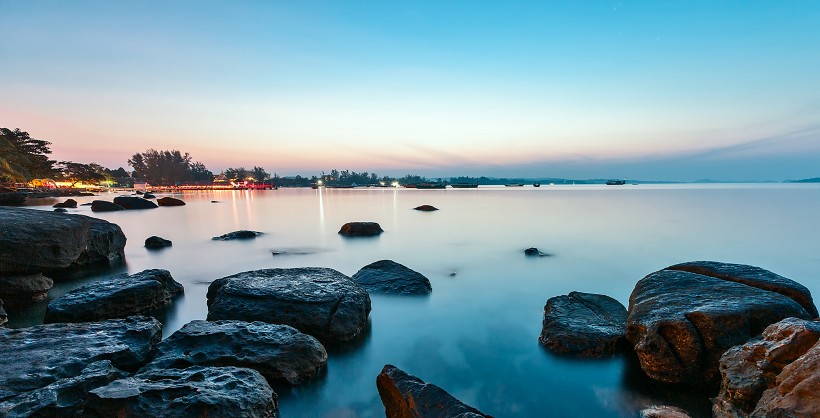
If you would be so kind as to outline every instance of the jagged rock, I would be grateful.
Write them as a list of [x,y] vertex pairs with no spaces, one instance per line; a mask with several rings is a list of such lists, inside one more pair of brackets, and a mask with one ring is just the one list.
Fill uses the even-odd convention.
[[151,236],[145,240],[144,244],[145,248],[154,249],[162,248],[172,246],[172,241],[156,236]]
[[26,275],[19,275],[0,277],[0,295],[11,309],[28,306],[33,302],[46,299],[48,292],[53,286],[53,280],[41,274],[30,274]]
[[661,405],[654,405],[640,410],[640,418],[690,418],[690,416],[682,409],[676,407]]
[[79,375],[60,379],[44,387],[30,391],[0,403],[0,416],[11,418],[21,417],[75,417],[83,409],[88,391],[106,385],[115,380],[126,377],[126,373],[114,367],[110,360],[102,360],[90,364],[83,369]]
[[751,416],[756,417],[816,417],[820,416],[820,368],[820,341],[818,341],[803,355],[790,364],[784,367],[782,372],[778,375],[775,388],[766,389]]
[[157,203],[161,206],[183,206],[187,204],[182,200],[176,198],[170,197],[163,197],[159,199],[158,198]]
[[384,232],[378,223],[374,222],[350,222],[343,225],[338,233],[344,236],[376,236],[383,232]]
[[125,210],[125,208],[117,204],[111,202],[99,200],[94,200],[91,204],[91,210],[94,212],[103,212],[118,211]]
[[425,204],[414,208],[414,210],[421,211],[435,211],[439,210],[439,209],[433,206]]
[[811,315],[796,301],[778,292],[760,288],[764,285],[769,289],[781,287],[773,281],[768,282],[761,275],[760,282],[743,283],[674,269],[655,272],[639,281],[631,294],[626,336],[634,346],[644,372],[651,378],[668,383],[711,384],[719,381],[718,361],[725,351],[758,335],[769,325],[788,317],[810,319]]
[[209,286],[207,295],[209,310],[207,319],[212,321],[230,319],[248,321],[259,321],[288,325],[317,338],[325,344],[341,343],[352,340],[363,332],[372,306],[367,291],[348,277],[333,269],[309,267],[308,268],[268,269],[244,272],[218,279]]
[[417,272],[391,260],[380,260],[364,267],[351,277],[355,281],[371,292],[394,294],[429,294],[432,290],[429,279]]
[[48,305],[44,319],[45,323],[64,322],[78,322],[97,321],[106,319],[123,318],[134,315],[146,314],[170,304],[172,299],[183,292],[183,286],[174,280],[168,270],[153,269],[143,271],[130,276],[124,273],[85,285],[69,292],[62,296],[51,301]]
[[327,352],[317,339],[286,325],[279,325],[262,322],[218,321],[211,322],[197,320],[189,323],[156,346],[155,358],[142,370],[153,370],[169,368],[185,368],[193,365],[202,366],[230,366],[251,368],[259,372],[272,384],[285,384],[296,385],[307,382],[326,366]]
[[[771,409],[762,403],[773,403],[778,398],[800,399],[802,393],[793,390],[794,384],[782,385],[793,377],[794,373],[783,373],[786,367],[809,353],[820,339],[820,322],[803,320],[795,318],[787,318],[766,328],[761,336],[726,351],[721,358],[720,365],[722,380],[720,393],[713,400],[713,417],[749,417],[756,408]],[[817,406],[812,414],[800,414],[793,410],[786,414],[774,416],[820,416],[820,395],[816,389],[820,387],[820,362],[814,366],[814,395],[806,397],[807,393],[803,393],[802,403],[814,402]],[[773,390],[765,401],[761,401],[762,394],[769,390]],[[807,376],[801,376],[795,380],[806,380]],[[754,416],[768,416],[762,413]],[[800,361],[805,364],[806,358]],[[800,369],[799,365],[793,369]]]
[[385,365],[376,380],[377,388],[388,418],[439,417],[470,418],[489,417],[476,409],[465,404],[458,400],[441,388],[431,383],[426,383],[420,379],[405,372],[392,365]]
[[126,239],[119,226],[103,220],[81,215],[68,216],[39,210],[16,208],[0,208],[0,275],[29,274],[60,270],[100,263],[109,264],[123,259]]
[[532,247],[524,250],[524,254],[527,256],[539,256],[537,257],[549,256],[550,254],[539,251],[538,248]]
[[53,208],[77,208],[77,201],[69,198],[63,202],[53,205]]
[[224,417],[259,417],[272,418],[278,416],[277,396],[259,373],[251,369],[231,367],[201,367],[196,366],[185,369],[154,370],[115,381],[105,386],[90,391],[83,415],[85,417]]
[[263,233],[255,231],[245,230],[239,230],[216,237],[213,237],[212,240],[221,240],[223,241],[239,239],[250,239],[255,238],[263,234]]
[[128,210],[146,209],[150,209],[157,208],[157,204],[155,203],[140,197],[130,196],[118,196],[113,199],[113,203],[119,205]]
[[5,401],[20,394],[44,387],[59,380],[79,375],[86,366],[101,360],[110,360],[114,367],[127,371],[134,371],[146,363],[151,349],[161,338],[161,325],[157,320],[147,317],[129,317],[131,318],[89,323],[65,324],[48,324],[19,329],[0,328],[0,359],[5,359],[0,376],[0,401]]
[[625,332],[627,316],[627,310],[621,303],[609,296],[577,292],[572,292],[567,295],[549,298],[545,306],[542,332],[539,339],[540,343],[553,352],[584,357],[607,357],[619,351],[626,345]]

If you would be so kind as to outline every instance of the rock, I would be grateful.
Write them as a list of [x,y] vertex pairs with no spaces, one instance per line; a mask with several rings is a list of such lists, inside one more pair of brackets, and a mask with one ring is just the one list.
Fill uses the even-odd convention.
[[81,206],[92,206],[93,203],[89,202],[90,203],[85,203],[78,205]]
[[90,391],[84,411],[83,417],[237,417],[276,417],[278,413],[277,397],[263,377],[257,372],[250,369],[231,367],[191,367],[186,369],[155,370],[115,381],[105,386]]
[[431,293],[432,289],[429,279],[419,273],[391,260],[382,260],[370,264],[364,267],[351,277],[352,279],[361,285],[370,292],[394,294],[427,294]]
[[4,303],[2,299],[0,299],[0,327],[6,326],[8,321],[8,317],[6,312],[4,308]]
[[814,344],[807,352],[790,364],[784,367],[782,372],[777,377],[776,386],[765,391],[762,396],[751,416],[758,417],[816,417],[820,416],[820,368],[820,341]]
[[341,343],[352,340],[363,332],[372,306],[367,291],[348,277],[333,269],[309,267],[308,268],[268,269],[244,272],[218,279],[210,284],[207,295],[209,310],[207,319],[211,321],[230,319],[248,321],[258,321],[288,325],[317,338],[325,344]]
[[157,203],[161,206],[183,206],[187,204],[182,200],[171,197],[163,197],[159,199],[158,198]]
[[545,256],[549,256],[551,254],[544,253],[540,251],[536,248],[535,247],[531,247],[524,250],[524,254],[527,256],[537,256],[541,257]]
[[125,208],[117,204],[111,202],[99,200],[94,200],[91,204],[91,210],[94,212],[101,212],[118,211],[125,210]]
[[154,359],[142,370],[153,370],[169,368],[186,368],[192,366],[230,366],[251,368],[259,372],[272,384],[285,384],[296,385],[307,382],[326,366],[327,352],[317,339],[286,325],[279,325],[262,322],[218,321],[210,322],[197,320],[189,323],[156,346]]
[[164,239],[160,237],[156,236],[151,236],[145,240],[145,245],[144,243],[145,248],[154,249],[162,248],[172,246],[172,241]]
[[53,287],[53,280],[41,274],[30,274],[28,275],[19,275],[0,277],[0,295],[6,302],[9,307],[13,309],[30,305],[32,302],[46,299],[48,295],[48,291]]
[[24,206],[28,195],[22,192],[0,192],[0,206]]
[[654,405],[646,408],[640,411],[640,418],[691,418],[685,411],[676,407],[661,405]]
[[102,263],[109,264],[120,261],[124,258],[124,250],[126,239],[119,226],[103,220],[81,215],[68,216],[39,210],[16,208],[0,208],[0,275],[40,273]]
[[433,384],[426,383],[420,379],[405,372],[392,365],[385,365],[376,380],[377,388],[388,418],[441,417],[475,418],[488,416],[458,400],[441,388]]
[[[761,336],[726,351],[720,359],[720,370],[722,377],[720,393],[713,400],[713,416],[718,418],[725,417],[748,417],[758,406],[765,391],[774,390],[764,403],[774,402],[780,390],[780,385],[791,377],[783,374],[784,368],[808,353],[820,341],[820,322],[803,320],[795,318],[787,318],[766,328]],[[794,411],[788,414],[774,416],[820,416],[820,406],[811,414],[799,414]],[[820,362],[815,366],[815,388],[820,388]],[[820,405],[820,396],[813,397],[815,405]],[[795,392],[788,388],[783,393]],[[804,380],[806,376],[802,376],[799,380]],[[792,393],[798,397],[800,393]],[[803,404],[809,401],[805,398]],[[763,414],[756,416],[767,416]]]
[[157,208],[157,204],[148,200],[139,197],[131,196],[118,196],[113,199],[113,203],[121,206],[127,210],[150,209]]
[[344,236],[376,236],[383,232],[383,230],[378,223],[372,222],[351,222],[343,225],[338,233]]
[[173,297],[183,293],[183,286],[174,280],[168,270],[153,269],[143,271],[133,275],[121,274],[85,285],[69,292],[62,296],[51,301],[46,310],[44,322],[48,323],[63,322],[84,322],[127,317],[134,315],[146,314],[170,304]]
[[222,203],[220,201],[212,200],[211,203]]
[[144,200],[145,199],[154,199],[157,197],[154,194],[147,192],[143,195]]
[[64,202],[53,205],[54,208],[77,208],[77,201],[69,198],[69,199],[65,200]]
[[263,234],[263,233],[255,231],[243,230],[239,230],[216,237],[213,237],[212,240],[221,240],[223,241],[239,239],[250,239],[255,238]]
[[147,317],[132,317],[125,319],[111,320],[93,323],[65,324],[48,324],[19,329],[0,329],[0,358],[5,359],[0,378],[0,402],[21,394],[44,387],[61,379],[77,376],[90,364],[102,360],[110,360],[114,367],[127,371],[134,371],[146,363],[151,349],[161,338],[161,325],[157,320]]
[[439,210],[439,209],[433,206],[425,204],[414,208],[414,210],[421,211],[435,211]]
[[102,360],[90,364],[83,369],[79,375],[60,379],[44,387],[30,391],[0,403],[0,416],[9,417],[71,417],[78,416],[85,404],[85,398],[90,390],[106,385],[115,380],[126,377],[128,374],[118,369],[108,360]]
[[577,292],[570,292],[569,295],[553,297],[548,300],[544,309],[543,328],[539,339],[540,343],[553,352],[584,357],[607,357],[621,350],[626,345],[625,332],[627,316],[627,310],[621,303],[609,296]]
[[810,314],[796,301],[779,293],[750,285],[680,270],[662,270],[651,274],[640,280],[631,294],[626,336],[634,346],[644,372],[653,379],[670,383],[711,384],[719,381],[718,361],[725,351],[758,335],[769,325],[788,317],[811,319]]
[[57,208],[52,211],[60,213],[64,213],[68,212],[67,209],[61,208]]

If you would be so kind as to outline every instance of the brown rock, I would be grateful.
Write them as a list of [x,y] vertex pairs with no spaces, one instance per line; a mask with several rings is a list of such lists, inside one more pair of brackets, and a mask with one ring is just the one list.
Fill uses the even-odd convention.
[[0,277],[0,296],[5,300],[7,305],[12,309],[26,306],[35,301],[43,300],[48,296],[48,292],[53,286],[53,280],[41,274],[31,274],[29,275],[20,275]]
[[810,350],[790,364],[786,366],[777,378],[776,387],[766,390],[762,396],[751,416],[756,417],[820,417],[820,341],[812,346]]
[[376,236],[383,232],[383,230],[377,222],[350,222],[343,225],[338,233],[344,236]]
[[157,200],[157,204],[160,206],[183,206],[187,204],[182,200],[171,197],[163,197],[158,199]]

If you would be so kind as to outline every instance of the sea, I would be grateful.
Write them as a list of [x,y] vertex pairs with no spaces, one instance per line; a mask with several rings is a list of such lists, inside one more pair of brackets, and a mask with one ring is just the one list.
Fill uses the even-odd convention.
[[[295,388],[276,388],[282,417],[384,417],[375,381],[382,367],[389,363],[440,387],[467,404],[495,417],[637,417],[641,409],[653,405],[680,406],[696,417],[710,414],[706,394],[651,382],[643,376],[633,356],[627,354],[601,360],[586,360],[554,355],[538,345],[546,299],[576,291],[609,295],[627,306],[634,284],[647,274],[684,261],[707,260],[756,265],[802,283],[818,298],[820,287],[820,184],[546,185],[539,187],[482,186],[476,189],[423,190],[396,188],[313,189],[301,188],[258,191],[207,191],[166,194],[185,200],[186,206],[92,214],[87,205],[68,212],[98,217],[119,225],[127,237],[125,264],[107,271],[60,280],[50,292],[50,300],[86,283],[121,272],[135,273],[150,268],[167,269],[185,288],[185,294],[160,316],[164,338],[191,321],[207,318],[206,291],[212,280],[239,272],[267,268],[328,267],[350,276],[371,262],[389,258],[429,277],[433,290],[428,297],[373,295],[369,325],[365,337],[351,346],[330,350],[326,372],[312,382]],[[374,238],[347,238],[337,234],[341,226],[348,221],[377,221],[386,232]],[[42,323],[45,301],[11,319],[11,326],[20,327]],[[265,233],[256,239],[242,241],[215,241],[210,238],[243,228]],[[157,251],[144,249],[144,240],[153,234],[171,240],[174,246]],[[47,210],[61,198],[31,201],[32,208]],[[75,198],[80,204],[96,199],[111,200],[120,193],[104,193],[96,197]],[[523,250],[534,246],[548,256],[527,257]],[[433,213],[412,210],[423,203],[440,208]]]

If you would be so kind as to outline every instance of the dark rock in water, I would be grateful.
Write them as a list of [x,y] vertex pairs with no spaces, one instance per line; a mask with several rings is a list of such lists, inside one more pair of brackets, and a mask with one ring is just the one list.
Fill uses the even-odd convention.
[[133,193],[136,195],[143,195],[144,193],[143,191],[137,190]]
[[52,211],[60,213],[64,213],[68,212],[67,209],[61,208],[57,208]]
[[758,335],[769,325],[789,317],[810,319],[811,315],[796,301],[782,294],[755,286],[680,270],[663,270],[651,274],[640,280],[631,294],[626,336],[634,346],[644,372],[651,378],[668,383],[711,384],[719,380],[718,362],[722,354],[731,347],[744,343],[754,336]]
[[343,274],[333,269],[308,267],[310,268],[268,269],[244,272],[215,280],[209,287],[207,295],[209,310],[207,319],[211,321],[229,319],[247,321],[259,321],[288,325],[317,338],[325,344],[341,343],[352,340],[363,332],[372,305],[366,290]]
[[85,203],[78,205],[81,206],[92,206],[92,204],[90,201],[89,203]]
[[99,200],[94,200],[91,204],[91,210],[94,212],[103,212],[118,211],[125,210],[125,208],[117,204],[111,202]]
[[161,340],[161,325],[157,320],[147,317],[129,317],[131,318],[90,323],[68,324],[48,324],[19,329],[0,328],[0,358],[4,359],[3,371],[0,375],[0,402],[21,394],[44,387],[61,379],[74,377],[80,374],[84,368],[97,361],[110,360],[114,367],[127,371],[134,371],[146,363],[152,347]]
[[163,197],[159,199],[158,198],[157,203],[161,206],[183,206],[187,204],[182,200],[171,197]]
[[414,210],[421,211],[436,211],[440,209],[430,205],[420,205],[422,206],[415,207]]
[[[800,371],[811,356],[810,351],[817,346],[820,339],[820,322],[803,320],[795,318],[788,318],[769,326],[763,331],[762,336],[730,349],[721,357],[720,366],[722,381],[719,395],[713,399],[713,416],[719,418],[745,416],[820,416],[820,357],[815,358],[813,372],[807,373]],[[770,415],[760,412],[764,410],[769,411],[780,408],[780,414]],[[813,391],[807,392],[797,387],[808,388],[814,387]],[[770,392],[765,400],[761,399],[765,392]],[[804,409],[813,404],[813,409]]]
[[115,380],[125,378],[128,374],[118,369],[108,359],[89,364],[78,375],[60,379],[44,387],[30,391],[0,403],[0,416],[9,417],[77,417],[84,407],[87,394],[90,390],[106,385]]
[[476,418],[488,416],[458,400],[441,388],[431,383],[426,383],[420,379],[405,372],[392,365],[385,365],[376,380],[377,387],[387,418],[440,417]]
[[676,407],[661,405],[654,405],[640,410],[640,418],[691,418],[685,411]]
[[174,280],[168,270],[154,269],[140,272],[133,275],[122,274],[88,284],[71,291],[49,303],[46,312],[44,321],[48,323],[61,322],[84,322],[127,317],[140,314],[146,314],[170,304],[173,297],[183,293],[183,286]]
[[767,270],[754,266],[707,261],[695,261],[674,265],[666,268],[666,270],[682,270],[743,284],[769,291],[779,293],[796,301],[814,318],[818,317],[818,311],[814,304],[811,294],[807,288],[796,282]]
[[247,230],[239,230],[216,237],[213,237],[212,240],[221,240],[223,241],[239,239],[252,239],[263,234],[262,232],[253,231]]
[[0,275],[38,273],[104,263],[108,264],[122,260],[124,256],[125,237],[119,226],[106,221],[81,215],[68,216],[39,210],[15,208],[0,208],[0,271]]
[[279,325],[262,322],[218,321],[210,322],[197,320],[187,324],[158,345],[153,359],[142,371],[172,368],[186,368],[192,366],[230,366],[251,368],[259,372],[272,384],[285,384],[296,385],[306,382],[315,376],[326,365],[327,351],[317,339],[286,325]]
[[157,208],[157,204],[148,200],[139,197],[129,196],[118,196],[113,199],[113,203],[119,205],[128,210],[146,209],[150,209]]
[[53,286],[53,280],[41,274],[31,274],[27,275],[19,275],[0,277],[0,298],[3,298],[10,309],[15,309],[28,306],[33,302],[46,299],[48,292]]
[[212,200],[211,203],[222,203],[220,201]]
[[157,197],[154,194],[150,193],[144,193],[143,198],[146,199],[154,199]]
[[251,369],[231,367],[200,367],[196,366],[185,369],[171,369],[150,371],[115,381],[103,387],[90,391],[83,415],[85,417],[235,417],[257,417],[274,418],[278,416],[277,396],[259,373]]
[[24,206],[28,195],[22,192],[2,192],[0,195],[0,206]]
[[94,193],[90,192],[80,192],[75,195],[77,196],[83,197],[92,196],[96,196]]
[[355,281],[371,292],[394,294],[427,294],[431,292],[432,288],[429,279],[419,273],[391,260],[382,260],[370,264],[364,267],[351,277]]
[[538,248],[532,247],[524,250],[524,254],[527,256],[537,256],[541,257],[546,256],[550,256],[550,254],[544,253],[538,250]]
[[608,357],[626,346],[625,332],[627,316],[627,310],[621,303],[609,296],[576,292],[572,292],[567,295],[554,297],[548,300],[544,309],[543,326],[539,341],[552,352],[575,355],[582,357]]
[[4,308],[4,303],[2,299],[0,299],[0,327],[5,326],[7,326],[6,325],[8,321],[8,317],[6,312]]
[[383,232],[383,230],[377,222],[351,222],[343,225],[338,233],[344,236],[376,236]]
[[54,208],[77,208],[77,201],[69,198],[65,201],[64,202],[53,205]]
[[151,236],[145,240],[145,245],[144,243],[145,248],[154,249],[162,248],[172,246],[172,241],[164,239],[160,237],[156,236]]

